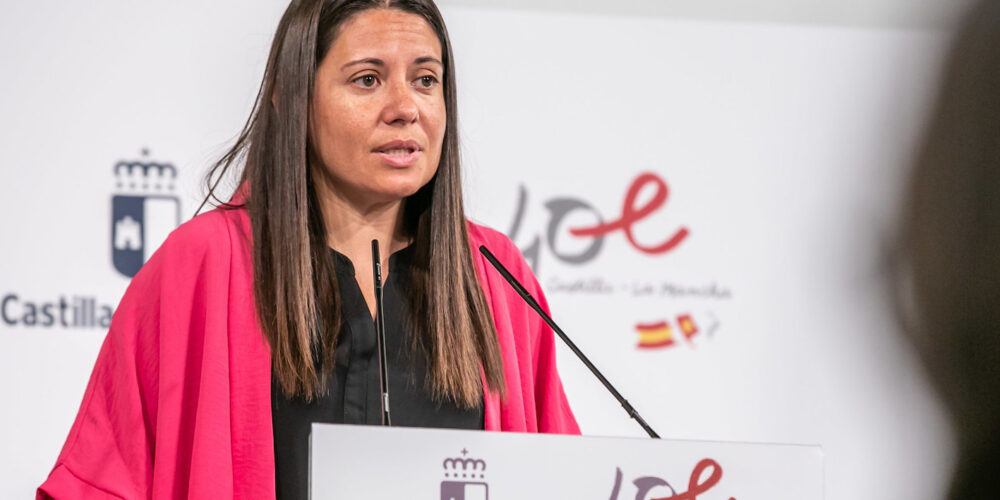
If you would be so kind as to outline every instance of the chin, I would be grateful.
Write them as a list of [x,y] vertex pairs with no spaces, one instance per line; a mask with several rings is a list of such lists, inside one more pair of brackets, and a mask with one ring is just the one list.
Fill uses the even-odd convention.
[[374,195],[383,200],[388,201],[395,201],[407,198],[417,193],[424,184],[417,182],[411,183],[386,185],[372,190]]
[[397,176],[392,176],[395,178],[386,179],[378,191],[386,195],[399,199],[405,198],[413,195],[431,180],[432,177],[425,176],[422,172],[418,175],[413,175],[418,172],[406,172],[411,175]]

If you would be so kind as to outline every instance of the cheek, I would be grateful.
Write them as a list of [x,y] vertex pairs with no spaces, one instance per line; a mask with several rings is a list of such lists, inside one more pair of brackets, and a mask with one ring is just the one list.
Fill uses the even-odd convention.
[[443,150],[444,136],[445,129],[443,125],[444,121],[442,120],[442,126],[433,128],[426,131],[429,143],[432,144],[432,155],[428,156],[430,170],[427,174],[432,176],[437,170],[439,166],[439,163],[444,152]]
[[433,145],[440,150],[443,144],[443,140],[445,135],[447,119],[443,106],[439,109],[435,109],[427,118],[425,132],[429,140],[433,141]]
[[322,152],[325,160],[330,160],[334,158],[350,158],[358,154],[357,150],[366,144],[362,135],[363,125],[358,118],[358,111],[346,103],[333,101],[320,104],[315,113],[316,119],[314,125],[314,140],[318,142],[318,150]]

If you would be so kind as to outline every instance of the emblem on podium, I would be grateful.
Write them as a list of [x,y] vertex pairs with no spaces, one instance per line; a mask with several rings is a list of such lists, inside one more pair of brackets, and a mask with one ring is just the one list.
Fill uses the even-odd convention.
[[178,173],[173,164],[156,162],[149,160],[149,151],[144,149],[140,160],[120,161],[115,164],[114,171],[118,193],[112,196],[111,240],[113,265],[118,272],[127,277],[133,277],[155,250],[180,223],[180,207],[179,198],[173,194]]
[[489,500],[488,485],[485,481],[486,462],[481,459],[467,457],[467,450],[462,449],[462,457],[446,458],[442,463],[445,478],[441,483],[441,500]]

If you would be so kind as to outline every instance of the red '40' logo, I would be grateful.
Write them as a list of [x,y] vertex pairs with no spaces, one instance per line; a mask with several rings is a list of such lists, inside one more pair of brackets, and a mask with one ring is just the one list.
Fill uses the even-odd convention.
[[[634,179],[625,195],[620,214],[615,220],[605,222],[600,213],[590,204],[578,198],[565,197],[551,198],[544,205],[550,214],[544,232],[545,242],[553,256],[565,263],[579,265],[593,260],[601,252],[605,235],[621,230],[632,247],[643,253],[654,255],[670,252],[689,236],[689,230],[682,226],[660,242],[649,244],[639,242],[634,235],[632,226],[664,207],[669,196],[668,184],[655,173],[643,173]],[[575,253],[562,251],[558,248],[557,239],[565,218],[572,213],[580,210],[587,211],[597,218],[598,224],[588,227],[569,228],[569,233],[577,237],[590,237],[592,242],[585,248]],[[517,209],[508,235],[513,240],[517,238],[524,218],[528,194],[523,184],[519,190]],[[521,249],[533,269],[538,272],[542,235],[536,235],[529,245]],[[638,207],[638,195],[648,184],[656,188],[653,197]]]

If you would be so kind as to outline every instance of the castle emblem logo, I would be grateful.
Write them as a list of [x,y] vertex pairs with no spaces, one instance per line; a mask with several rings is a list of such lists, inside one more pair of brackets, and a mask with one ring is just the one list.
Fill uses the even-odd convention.
[[111,242],[113,265],[118,272],[127,277],[133,277],[169,234],[180,222],[180,200],[174,193],[178,172],[172,164],[150,161],[148,149],[144,149],[140,160],[120,161],[115,164],[114,171],[118,193],[112,196]]
[[481,459],[467,457],[469,451],[462,449],[462,457],[446,458],[442,463],[445,478],[441,483],[441,500],[489,500],[488,486],[485,480],[486,462]]

